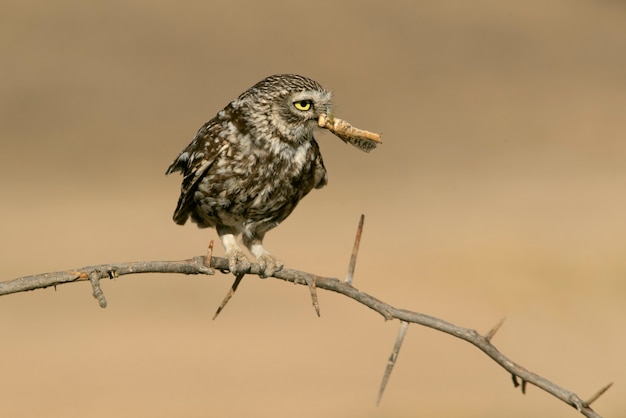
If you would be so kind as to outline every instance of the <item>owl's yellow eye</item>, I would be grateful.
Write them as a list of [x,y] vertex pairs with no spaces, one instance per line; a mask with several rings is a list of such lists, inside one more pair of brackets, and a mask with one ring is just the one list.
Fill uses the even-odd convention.
[[307,111],[311,109],[312,105],[312,101],[310,100],[301,100],[293,103],[296,109],[300,110],[301,111]]

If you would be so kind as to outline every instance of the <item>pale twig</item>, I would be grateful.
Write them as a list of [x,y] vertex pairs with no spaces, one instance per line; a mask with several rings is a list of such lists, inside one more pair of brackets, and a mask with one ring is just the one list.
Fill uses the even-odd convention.
[[191,259],[178,261],[150,261],[115,263],[81,267],[81,268],[27,276],[4,282],[0,282],[0,296],[20,292],[57,286],[63,284],[90,280],[90,274],[99,279],[107,278],[112,279],[123,275],[145,273],[169,273],[214,275],[213,269],[204,265],[205,256],[199,256]]

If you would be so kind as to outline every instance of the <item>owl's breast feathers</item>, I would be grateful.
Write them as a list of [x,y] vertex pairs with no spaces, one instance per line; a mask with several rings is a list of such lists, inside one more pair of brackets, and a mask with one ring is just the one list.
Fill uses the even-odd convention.
[[199,227],[212,227],[218,224],[234,226],[249,222],[266,222],[278,224],[290,214],[300,200],[314,188],[320,188],[327,184],[327,175],[317,142],[311,134],[309,140],[296,144],[281,137],[281,133],[266,126],[256,126],[243,118],[231,104],[201,128],[194,139],[169,167],[166,174],[179,171],[183,174],[181,193],[173,218],[176,223],[184,224],[190,216]]

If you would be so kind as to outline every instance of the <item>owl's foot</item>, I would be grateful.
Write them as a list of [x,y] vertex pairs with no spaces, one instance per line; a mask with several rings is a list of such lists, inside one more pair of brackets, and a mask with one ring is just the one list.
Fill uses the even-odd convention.
[[264,253],[257,258],[260,270],[259,277],[262,278],[266,278],[271,276],[275,273],[283,268],[283,262],[279,261],[275,257],[268,253]]
[[248,272],[251,266],[251,264],[241,249],[237,248],[227,251],[226,255],[228,259],[229,265],[229,270],[235,275],[239,275]]

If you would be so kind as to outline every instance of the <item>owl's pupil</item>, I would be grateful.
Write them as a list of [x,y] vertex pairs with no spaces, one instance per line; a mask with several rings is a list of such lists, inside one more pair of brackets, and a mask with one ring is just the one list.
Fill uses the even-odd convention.
[[300,110],[308,110],[311,106],[311,101],[309,100],[301,100],[294,103],[296,107]]

